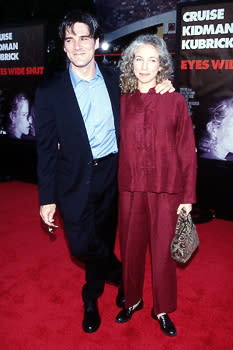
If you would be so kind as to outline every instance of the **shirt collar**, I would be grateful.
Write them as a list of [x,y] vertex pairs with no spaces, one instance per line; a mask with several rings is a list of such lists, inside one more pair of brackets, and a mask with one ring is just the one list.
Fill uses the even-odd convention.
[[[71,67],[71,63],[69,66],[69,72],[73,87],[76,88],[78,84],[84,81],[85,81],[72,71]],[[90,80],[97,80],[98,78],[103,79],[103,77],[101,72],[99,68],[97,63],[95,61],[95,65],[96,71],[94,77]]]

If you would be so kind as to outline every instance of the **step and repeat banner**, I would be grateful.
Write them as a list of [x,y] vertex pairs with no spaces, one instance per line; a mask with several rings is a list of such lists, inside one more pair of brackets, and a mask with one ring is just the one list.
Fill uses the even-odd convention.
[[[214,199],[218,197],[229,202],[229,197],[233,192],[232,170],[233,164],[233,1],[199,1],[197,2],[186,2],[178,5],[177,22],[177,35],[178,43],[176,80],[178,91],[184,95],[188,103],[190,113],[194,124],[199,162],[199,176],[200,184],[205,177],[207,183],[212,185],[207,194],[208,185],[204,190],[205,202],[214,203]],[[227,188],[224,187],[227,182]]]
[[[8,26],[0,27],[0,149],[1,165],[0,178],[3,173],[14,177],[19,170],[18,158],[20,158],[26,167],[27,162],[35,162],[34,143],[35,134],[34,125],[34,106],[33,102],[36,87],[43,77],[45,68],[46,47],[45,34],[45,23],[31,23],[29,24],[19,24],[12,26]],[[21,165],[21,173],[25,172]],[[34,165],[30,169],[34,169]]]

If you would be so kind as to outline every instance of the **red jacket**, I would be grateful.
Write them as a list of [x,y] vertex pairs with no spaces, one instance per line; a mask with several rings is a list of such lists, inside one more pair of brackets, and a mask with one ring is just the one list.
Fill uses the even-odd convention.
[[148,93],[141,93],[137,90],[131,94],[124,94],[121,98],[120,137],[119,170],[119,191],[143,191],[160,193],[164,192],[172,194],[183,194],[183,198],[182,203],[194,203],[196,199],[196,157],[194,136],[191,118],[189,116],[186,102],[183,96],[178,93],[157,94],[154,89],[150,89]]

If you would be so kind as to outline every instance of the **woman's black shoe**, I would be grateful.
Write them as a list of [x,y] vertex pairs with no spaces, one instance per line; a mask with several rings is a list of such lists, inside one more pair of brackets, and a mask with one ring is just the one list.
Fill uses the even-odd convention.
[[132,306],[126,309],[127,308],[124,308],[120,311],[116,317],[115,321],[118,323],[123,323],[127,322],[131,319],[134,312],[141,310],[143,307],[143,300],[141,299],[138,305],[134,308]]
[[162,332],[168,336],[172,337],[177,335],[177,332],[175,327],[173,323],[167,314],[164,314],[159,317],[159,319],[154,313],[152,309],[152,318],[158,321],[160,325],[160,330],[161,328]]

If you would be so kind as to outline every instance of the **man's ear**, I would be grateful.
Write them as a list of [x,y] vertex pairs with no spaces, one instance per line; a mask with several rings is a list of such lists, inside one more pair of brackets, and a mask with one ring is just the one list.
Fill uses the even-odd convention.
[[99,38],[97,38],[95,42],[95,50],[99,49]]

